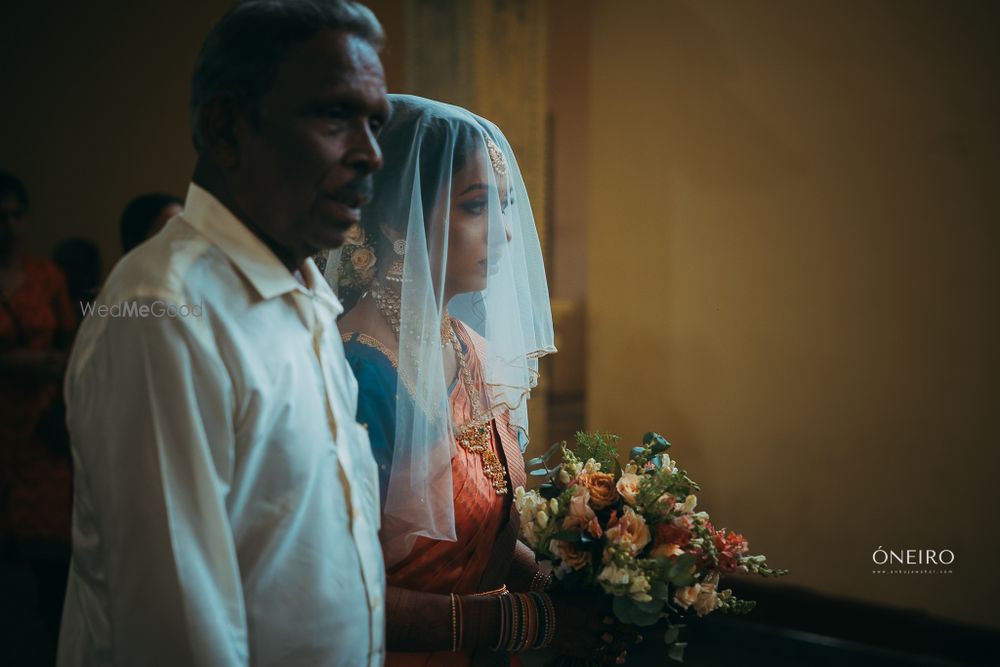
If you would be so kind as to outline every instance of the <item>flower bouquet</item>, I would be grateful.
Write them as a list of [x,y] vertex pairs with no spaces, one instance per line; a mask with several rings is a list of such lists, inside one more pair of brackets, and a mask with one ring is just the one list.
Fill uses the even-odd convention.
[[[679,639],[685,619],[718,611],[735,614],[748,613],[756,603],[735,598],[730,590],[719,590],[720,575],[737,572],[768,576],[786,575],[787,571],[770,569],[764,555],[750,555],[746,538],[736,533],[714,527],[705,511],[696,511],[698,485],[666,454],[671,444],[657,433],[646,433],[641,446],[633,447],[629,461],[623,467],[618,458],[615,435],[577,433],[575,448],[559,442],[544,455],[529,461],[530,474],[547,478],[537,491],[526,491],[522,486],[515,491],[515,503],[521,518],[521,537],[540,560],[552,563],[555,588],[611,596],[614,615],[623,623],[648,627],[666,619],[665,638],[669,657],[681,662],[686,644]],[[561,461],[550,468],[551,458],[561,452]]]

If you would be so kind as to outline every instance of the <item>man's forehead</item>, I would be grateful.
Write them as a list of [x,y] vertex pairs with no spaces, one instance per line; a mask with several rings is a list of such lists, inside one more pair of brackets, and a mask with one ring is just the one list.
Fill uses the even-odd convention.
[[293,46],[286,55],[278,69],[277,78],[285,81],[333,86],[353,83],[360,79],[366,83],[384,86],[384,72],[377,51],[361,37],[338,30],[323,30],[306,42]]

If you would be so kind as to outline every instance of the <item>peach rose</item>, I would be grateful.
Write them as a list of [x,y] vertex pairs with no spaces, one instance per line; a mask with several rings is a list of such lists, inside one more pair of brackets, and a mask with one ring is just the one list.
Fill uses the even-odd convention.
[[702,583],[696,599],[693,604],[694,609],[697,615],[701,617],[711,612],[715,609],[717,602],[717,596],[716,585],[713,583]]
[[570,500],[567,516],[563,524],[563,528],[567,530],[582,530],[586,528],[592,519],[596,518],[594,511],[589,504],[590,498],[590,494],[587,488],[582,486],[577,486]]
[[693,584],[695,585],[682,588],[677,591],[674,598],[676,603],[683,608],[686,609],[697,601],[701,588],[700,584]]
[[640,483],[642,478],[640,475],[630,472],[624,472],[619,479],[616,485],[616,489],[623,499],[628,503],[634,505],[636,501],[636,495],[638,494]]
[[577,550],[568,542],[561,540],[551,540],[549,546],[549,550],[561,560],[563,564],[567,565],[574,570],[580,570],[590,564],[591,558],[590,552]]
[[639,553],[650,541],[650,531],[644,519],[633,511],[631,507],[626,507],[621,517],[615,517],[610,521],[606,534],[607,538],[610,543],[622,546],[633,556]]
[[615,487],[614,477],[612,473],[593,472],[581,474],[578,479],[578,483],[581,484],[589,491],[591,503],[596,509],[601,509],[610,505],[617,501],[619,496],[618,492]]
[[595,538],[600,538],[603,534],[603,530],[598,520],[595,515],[593,518],[591,518],[587,525],[587,531],[591,536]]
[[359,224],[355,223],[346,231],[344,239],[347,244],[358,246],[363,245],[365,240],[365,235],[363,230]]
[[375,266],[376,258],[373,252],[370,248],[362,246],[355,249],[351,256],[351,262],[354,269],[360,272],[366,271]]

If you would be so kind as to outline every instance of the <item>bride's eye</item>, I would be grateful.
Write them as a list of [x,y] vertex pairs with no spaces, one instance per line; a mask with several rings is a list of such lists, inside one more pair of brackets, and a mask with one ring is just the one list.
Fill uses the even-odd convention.
[[461,204],[461,208],[471,215],[477,216],[483,213],[486,209],[488,203],[485,198],[472,199]]

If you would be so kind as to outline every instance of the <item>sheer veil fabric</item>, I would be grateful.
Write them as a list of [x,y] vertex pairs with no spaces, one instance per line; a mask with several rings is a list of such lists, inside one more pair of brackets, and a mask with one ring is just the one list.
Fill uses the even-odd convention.
[[472,421],[485,421],[506,410],[524,448],[528,434],[526,399],[537,382],[539,356],[555,352],[549,299],[540,246],[525,186],[509,143],[496,125],[459,107],[408,95],[390,95],[392,115],[380,134],[385,166],[376,176],[374,198],[363,210],[361,229],[350,235],[348,243],[328,255],[325,275],[349,310],[356,301],[385,283],[385,272],[405,243],[401,274],[394,283],[399,293],[399,340],[394,449],[383,509],[382,542],[388,566],[408,555],[417,536],[454,541],[455,523],[451,467],[456,437],[468,424],[453,424],[449,392],[463,390],[461,377],[450,379],[442,372],[445,354],[455,354],[445,319],[448,313],[482,338],[479,357],[485,384],[475,402],[479,412]]

